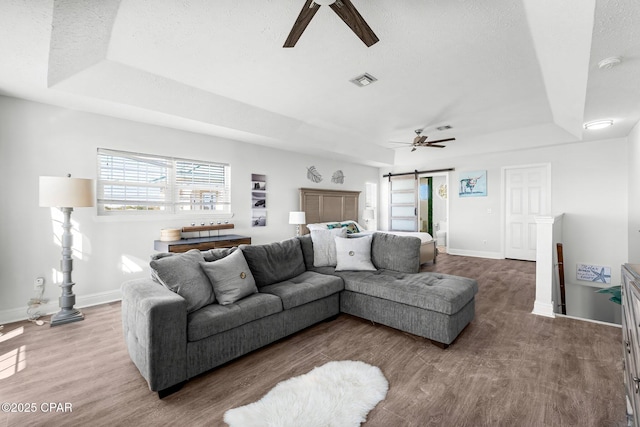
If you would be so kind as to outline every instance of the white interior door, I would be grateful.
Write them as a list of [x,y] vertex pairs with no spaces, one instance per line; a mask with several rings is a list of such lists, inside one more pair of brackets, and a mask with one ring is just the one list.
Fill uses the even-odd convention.
[[506,209],[505,216],[505,258],[535,261],[536,257],[536,229],[535,216],[548,215],[549,203],[548,173],[549,165],[505,169],[505,205]]

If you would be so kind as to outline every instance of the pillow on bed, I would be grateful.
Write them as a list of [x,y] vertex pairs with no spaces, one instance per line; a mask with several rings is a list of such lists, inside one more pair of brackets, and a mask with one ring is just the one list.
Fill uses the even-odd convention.
[[311,237],[313,245],[314,255],[314,267],[332,266],[335,267],[337,263],[335,240],[336,237],[346,237],[347,233],[346,229],[342,228],[337,228],[333,229],[321,229],[311,230]]
[[340,237],[335,237],[336,252],[337,260],[336,271],[375,271],[376,269],[371,260],[371,255],[372,235],[366,235],[362,237],[352,239]]
[[351,220],[339,222],[329,222],[308,224],[306,225],[309,230],[320,230],[341,228],[346,228],[348,234],[358,233],[367,230],[355,221]]
[[317,223],[307,224],[306,226],[310,231],[313,230],[325,230],[330,228],[329,226],[332,226],[331,228],[335,228],[333,226],[338,225],[340,223],[336,222],[326,222],[322,223]]
[[341,223],[341,227],[345,228],[347,230],[347,234],[353,234],[361,232],[358,228],[357,224],[353,221],[346,221],[348,222],[343,222]]

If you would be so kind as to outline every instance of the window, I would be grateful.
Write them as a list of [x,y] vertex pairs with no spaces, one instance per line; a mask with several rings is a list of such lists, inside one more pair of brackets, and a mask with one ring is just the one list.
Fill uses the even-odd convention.
[[120,213],[179,213],[188,212],[230,214],[230,166],[226,164],[157,156],[104,149],[98,149],[98,211],[101,216]]

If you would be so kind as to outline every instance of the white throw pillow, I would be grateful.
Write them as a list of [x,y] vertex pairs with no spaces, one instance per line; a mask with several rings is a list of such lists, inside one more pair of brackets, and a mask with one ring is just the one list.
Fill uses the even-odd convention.
[[371,260],[371,253],[372,235],[366,235],[362,237],[352,238],[336,237],[335,240],[337,259],[336,271],[375,271],[376,269]]
[[311,238],[313,243],[314,257],[314,267],[333,266],[335,267],[337,263],[335,240],[336,237],[346,237],[347,230],[343,228],[337,228],[335,229],[329,229],[311,230]]

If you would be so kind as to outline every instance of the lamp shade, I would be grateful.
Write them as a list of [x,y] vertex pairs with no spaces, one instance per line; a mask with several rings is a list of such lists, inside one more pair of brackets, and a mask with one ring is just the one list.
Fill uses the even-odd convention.
[[289,213],[289,224],[301,225],[306,223],[306,217],[305,212],[298,211],[294,211]]
[[89,207],[94,206],[95,201],[93,180],[88,179],[65,177],[59,177],[41,176],[39,179],[39,206],[44,207]]

